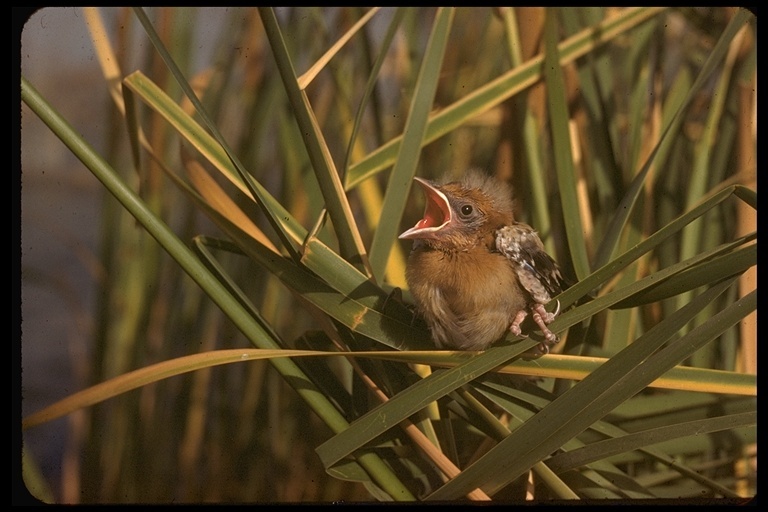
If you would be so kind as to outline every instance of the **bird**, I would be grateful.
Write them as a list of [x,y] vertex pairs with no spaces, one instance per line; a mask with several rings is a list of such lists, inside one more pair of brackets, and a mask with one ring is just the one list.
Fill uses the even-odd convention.
[[438,348],[460,350],[484,350],[504,337],[508,331],[517,336],[524,335],[522,323],[529,314],[545,340],[539,344],[540,353],[546,354],[559,338],[547,327],[559,313],[559,303],[553,313],[543,307],[568,286],[557,263],[546,251],[538,233],[529,225],[515,220],[511,190],[506,183],[478,170],[470,170],[461,180],[441,183],[415,177],[427,199],[423,216],[414,226],[399,235],[399,239],[414,240],[406,265],[406,281],[417,310],[429,326],[434,343]]

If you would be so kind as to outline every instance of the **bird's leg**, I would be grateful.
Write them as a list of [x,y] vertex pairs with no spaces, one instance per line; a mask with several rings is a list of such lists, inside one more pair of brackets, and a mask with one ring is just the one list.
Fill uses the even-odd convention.
[[516,315],[509,329],[512,334],[516,336],[520,336],[522,332],[521,324],[526,317],[528,313],[526,310],[520,310]]
[[551,313],[546,311],[543,305],[538,303],[531,307],[533,320],[539,326],[543,333],[547,342],[551,344],[557,342],[558,338],[548,327],[547,325],[553,321],[557,313]]
[[[531,305],[529,309],[532,314],[532,319],[540,328],[545,338],[545,342],[541,343],[539,349],[545,354],[549,352],[549,346],[559,341],[557,335],[552,332],[548,327],[549,323],[553,322],[560,310],[560,304],[558,300],[557,309],[553,312],[547,312],[543,305],[538,303]],[[511,333],[517,336],[522,335],[522,331],[521,324],[527,316],[530,311],[524,310],[517,312],[509,329]]]

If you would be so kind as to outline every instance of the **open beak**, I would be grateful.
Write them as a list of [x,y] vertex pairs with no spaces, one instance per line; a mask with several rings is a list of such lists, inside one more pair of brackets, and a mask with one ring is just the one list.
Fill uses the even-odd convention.
[[427,180],[416,177],[413,179],[420,184],[425,194],[426,200],[426,204],[423,218],[420,220],[411,228],[399,235],[399,239],[425,239],[436,238],[436,234],[452,220],[452,212],[447,197],[433,184]]

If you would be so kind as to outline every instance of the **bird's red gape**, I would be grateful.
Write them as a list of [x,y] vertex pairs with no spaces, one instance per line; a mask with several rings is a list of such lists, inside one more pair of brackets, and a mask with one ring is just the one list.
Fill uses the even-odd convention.
[[[428,181],[417,177],[413,178],[423,186],[428,199],[425,206],[425,211],[422,219],[418,221],[414,227],[401,234],[399,238],[430,238],[452,220],[452,213],[447,198],[437,189],[431,186]],[[410,233],[415,233],[419,236],[412,237]]]
[[460,181],[439,185],[420,178],[415,178],[425,192],[426,202],[424,217],[399,237],[415,240],[406,271],[406,279],[418,309],[429,325],[435,342],[439,347],[468,350],[483,350],[503,337],[507,329],[517,336],[522,334],[521,324],[529,313],[546,338],[539,349],[546,353],[558,337],[547,327],[560,311],[549,312],[543,307],[565,287],[557,264],[546,252],[536,232],[529,226],[514,220],[510,190],[506,184],[476,171],[471,171]]

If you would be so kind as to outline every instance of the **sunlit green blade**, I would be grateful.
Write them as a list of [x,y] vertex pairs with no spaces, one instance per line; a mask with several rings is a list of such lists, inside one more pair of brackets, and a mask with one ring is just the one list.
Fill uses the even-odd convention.
[[[241,190],[250,195],[248,189],[239,175],[223,147],[162,90],[140,71],[136,71],[123,80],[123,84],[135,94],[152,109],[168,121],[182,138],[186,140],[210,162],[214,165],[219,172]],[[266,209],[273,212],[275,217],[280,221],[283,230],[290,235],[292,242],[301,242],[306,235],[306,231],[284,207],[281,203],[269,194],[257,181],[253,184],[258,190]]]
[[367,270],[368,258],[342,185],[341,180],[305,91],[300,89],[294,67],[273,9],[264,7],[259,10],[279,70],[307,151],[320,187],[337,236],[341,255],[360,270]]
[[400,148],[385,195],[379,223],[374,235],[370,253],[371,265],[375,275],[381,281],[399,226],[418,163],[428,117],[431,110],[440,76],[440,72],[454,14],[454,8],[439,8],[437,12],[413,94]]
[[155,47],[165,63],[203,120],[215,139],[224,151],[234,167],[242,181],[246,184],[253,197],[262,208],[270,223],[288,251],[296,258],[298,256],[295,248],[284,228],[281,220],[274,210],[266,207],[266,199],[262,194],[263,188],[246,172],[239,159],[231,149],[208,114],[190,85],[176,64],[152,25],[150,21],[142,9],[138,7],[134,11]]

